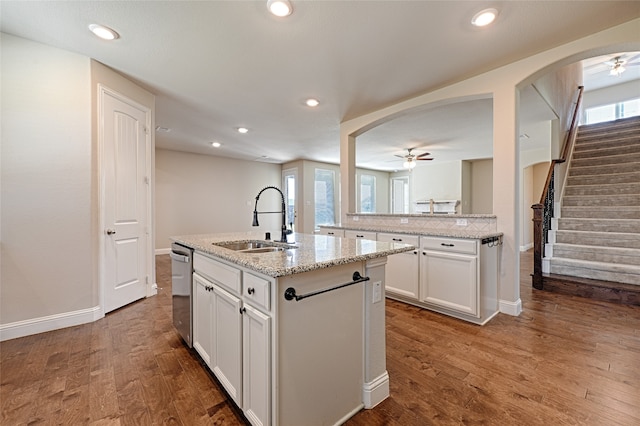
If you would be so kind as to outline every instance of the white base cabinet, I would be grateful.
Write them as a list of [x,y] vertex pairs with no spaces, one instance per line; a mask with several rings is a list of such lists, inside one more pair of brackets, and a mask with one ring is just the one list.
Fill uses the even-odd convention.
[[478,310],[477,260],[475,256],[429,251],[422,251],[421,267],[423,291],[420,299],[425,302],[466,314],[477,316]]
[[[395,295],[411,298],[418,301],[420,284],[419,277],[419,273],[420,261],[418,248],[415,250],[393,255],[388,257],[386,266],[385,291],[389,297]],[[377,233],[377,241],[397,243],[410,244],[419,247],[419,237],[415,235],[383,233]]]
[[255,426],[271,425],[271,319],[268,308],[263,313],[256,306],[269,306],[271,284],[268,280],[248,274],[246,291],[242,292],[242,272],[232,266],[196,253],[194,257],[193,292],[193,306],[194,348],[234,401],[244,412],[248,420]]

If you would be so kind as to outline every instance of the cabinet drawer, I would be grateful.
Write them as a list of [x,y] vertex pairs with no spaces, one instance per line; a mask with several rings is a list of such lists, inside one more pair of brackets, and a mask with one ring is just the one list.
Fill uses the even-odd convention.
[[195,252],[194,257],[194,270],[204,276],[211,280],[215,283],[239,295],[241,291],[241,271],[238,269]]
[[243,294],[246,301],[255,306],[270,310],[270,281],[256,276],[249,273],[244,273],[244,292]]
[[454,252],[472,254],[476,254],[476,248],[477,244],[476,240],[448,238],[425,237],[421,237],[421,249],[434,250],[445,252]]
[[377,240],[383,242],[387,242],[407,244],[413,245],[419,248],[419,237],[415,235],[401,234],[381,233],[377,233]]
[[359,239],[376,240],[376,236],[377,236],[376,232],[364,231],[349,230],[345,230],[345,238]]

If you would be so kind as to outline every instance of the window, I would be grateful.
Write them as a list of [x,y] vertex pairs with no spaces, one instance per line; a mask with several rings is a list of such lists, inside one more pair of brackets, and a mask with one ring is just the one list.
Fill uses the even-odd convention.
[[297,168],[294,169],[283,170],[283,184],[286,206],[286,224],[293,230],[298,229],[297,218],[296,182],[297,180]]
[[590,108],[585,110],[583,118],[584,124],[592,124],[636,116],[640,115],[640,99],[635,99],[629,101]]
[[335,179],[335,174],[332,170],[319,169],[315,169],[315,184],[314,188],[315,210],[315,229],[322,225],[334,225],[335,223],[334,195]]
[[360,212],[369,213],[376,213],[376,180],[375,176],[362,174],[360,178]]

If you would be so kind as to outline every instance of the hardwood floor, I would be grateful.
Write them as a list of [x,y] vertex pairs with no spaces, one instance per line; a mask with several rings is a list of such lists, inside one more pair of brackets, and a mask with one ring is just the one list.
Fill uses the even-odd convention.
[[[391,396],[372,410],[363,410],[346,423],[351,426],[457,424],[520,425],[640,425],[640,308],[532,290],[530,286],[531,252],[522,255],[521,294],[524,311],[518,318],[500,314],[487,325],[480,327],[394,301],[387,301],[387,365],[391,380]],[[7,341],[0,343],[0,424],[5,425],[63,424],[128,425],[162,424],[177,425],[242,425],[245,420],[200,363],[194,352],[186,348],[173,328],[171,318],[170,262],[168,256],[157,256],[158,296],[137,302],[114,312],[94,323]]]

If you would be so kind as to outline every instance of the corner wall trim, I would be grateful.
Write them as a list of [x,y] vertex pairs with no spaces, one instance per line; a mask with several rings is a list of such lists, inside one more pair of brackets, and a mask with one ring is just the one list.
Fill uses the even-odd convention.
[[519,316],[522,311],[522,303],[520,297],[516,302],[511,301],[501,300],[499,302],[499,312],[514,316]]
[[387,370],[383,374],[369,382],[365,382],[363,385],[363,398],[364,408],[371,409],[388,397],[390,393],[389,384],[389,376]]
[[62,313],[5,324],[0,325],[0,341],[8,340],[50,331],[93,322],[104,317],[104,314],[100,306],[93,306],[95,307],[75,311]]

